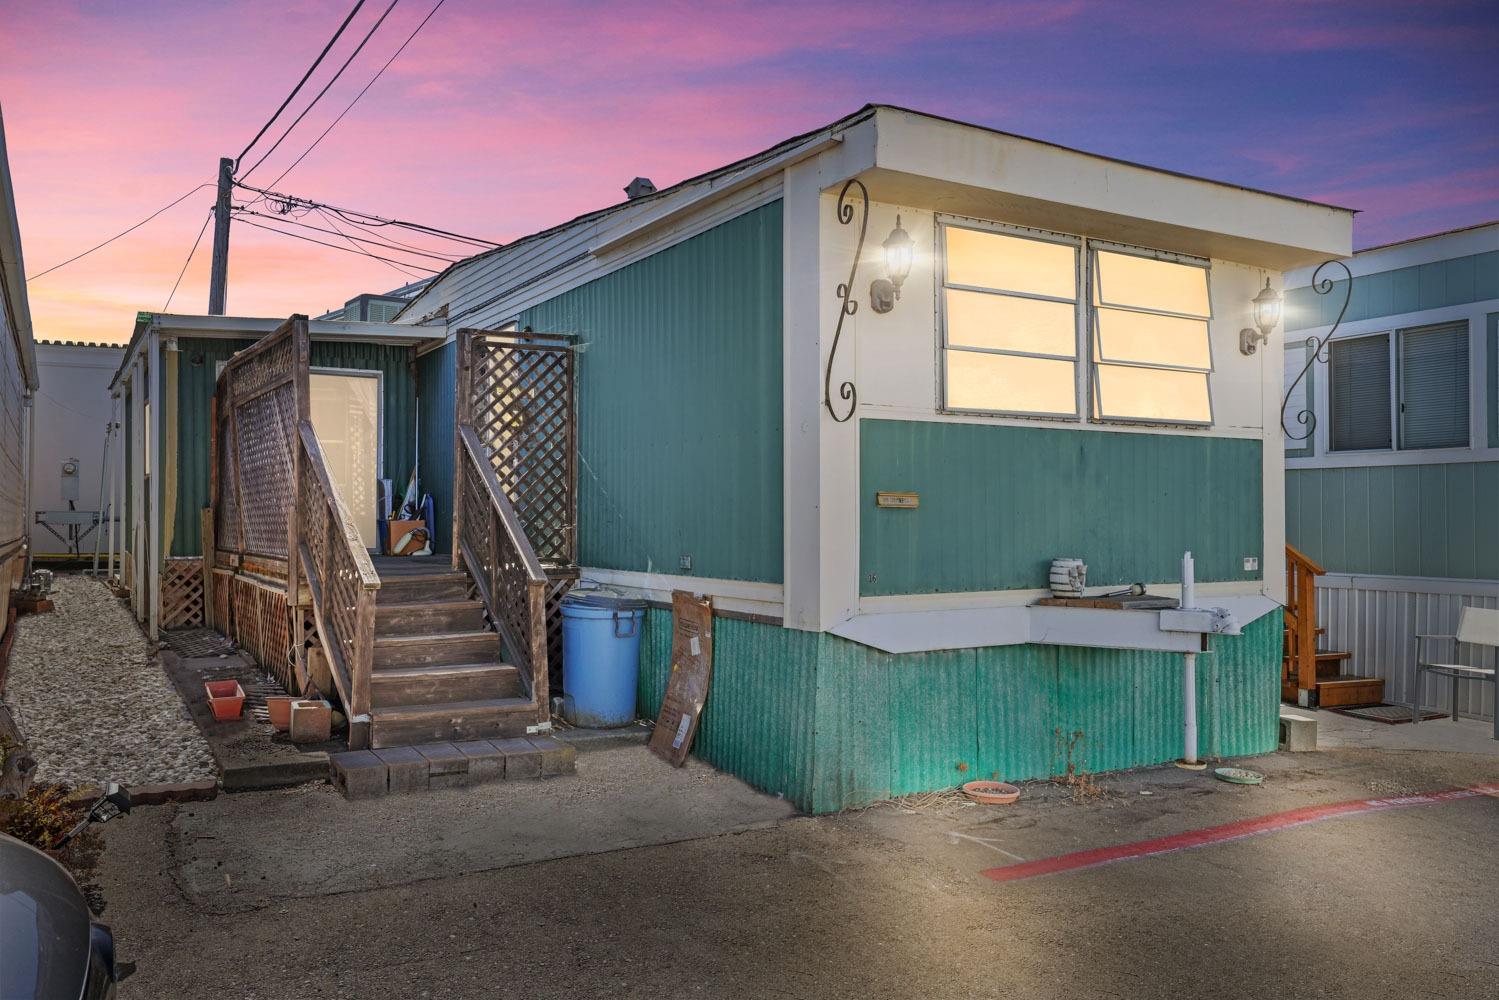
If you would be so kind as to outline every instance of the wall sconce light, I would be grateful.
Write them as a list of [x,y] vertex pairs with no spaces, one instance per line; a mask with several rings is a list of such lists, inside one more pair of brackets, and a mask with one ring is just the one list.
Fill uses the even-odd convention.
[[890,312],[899,298],[901,286],[908,276],[913,262],[914,252],[914,241],[903,228],[898,213],[895,228],[883,243],[888,277],[875,279],[870,286],[870,305],[874,312],[881,314]]
[[1249,356],[1256,353],[1256,344],[1267,342],[1271,332],[1280,320],[1282,309],[1282,296],[1270,287],[1270,278],[1266,278],[1265,288],[1252,300],[1252,317],[1259,331],[1248,328],[1241,330],[1240,339],[1240,349],[1242,354]]

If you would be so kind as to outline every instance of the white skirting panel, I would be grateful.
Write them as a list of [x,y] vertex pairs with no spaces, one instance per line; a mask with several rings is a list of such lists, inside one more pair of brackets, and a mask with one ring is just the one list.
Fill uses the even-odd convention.
[[[1351,672],[1361,676],[1383,676],[1386,702],[1409,704],[1414,671],[1416,634],[1454,634],[1462,606],[1499,608],[1499,582],[1328,574],[1318,579],[1318,623],[1328,629],[1321,648],[1353,652]],[[1458,686],[1458,711],[1465,716],[1492,719],[1495,707],[1493,684],[1462,680]],[[1446,712],[1451,710],[1451,680],[1445,677],[1427,675],[1422,682],[1421,705]],[[1459,647],[1459,663],[1495,667],[1495,650],[1480,646]],[[1439,657],[1451,656],[1451,642],[1434,650]]]

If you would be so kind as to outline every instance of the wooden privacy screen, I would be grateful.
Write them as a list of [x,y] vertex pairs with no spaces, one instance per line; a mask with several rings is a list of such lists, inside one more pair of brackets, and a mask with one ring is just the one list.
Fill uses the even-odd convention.
[[528,343],[521,335],[462,330],[458,335],[453,545],[454,566],[469,569],[534,702],[545,706],[550,688],[549,664],[560,663],[560,599],[576,580],[576,492],[573,352],[569,347]]
[[213,510],[214,565],[236,570],[223,604],[217,578],[213,590],[215,618],[222,607],[230,617],[218,625],[291,686],[289,652],[301,656],[301,639],[309,610],[349,720],[349,746],[358,749],[368,745],[375,602],[380,582],[347,508],[334,487],[310,419],[309,372],[310,337],[307,316],[296,315],[253,346],[233,357],[219,378],[214,408]]

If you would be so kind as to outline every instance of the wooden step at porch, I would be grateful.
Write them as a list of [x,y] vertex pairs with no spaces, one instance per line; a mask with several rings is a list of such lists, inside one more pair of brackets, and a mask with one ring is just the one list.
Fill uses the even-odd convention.
[[377,608],[388,605],[455,600],[467,600],[469,596],[469,582],[466,574],[451,570],[414,573],[406,573],[388,577],[381,575],[381,587],[377,594]]
[[527,727],[534,724],[535,710],[525,698],[500,698],[436,704],[377,708],[371,710],[371,741],[375,749],[457,740],[490,739],[525,736]]
[[1327,678],[1319,678],[1317,682],[1318,706],[1323,708],[1374,705],[1382,703],[1384,694],[1384,680],[1378,677],[1371,678],[1354,676],[1350,674],[1342,674]]
[[1343,666],[1345,662],[1352,659],[1353,653],[1345,651],[1318,651],[1316,655],[1316,675],[1319,679],[1336,677],[1345,673]]
[[[429,665],[450,665],[470,663],[497,662],[500,654],[499,640],[495,633],[484,630],[469,630],[457,632],[436,632],[427,634],[386,636],[374,639],[373,670],[376,676],[385,669]],[[377,608],[377,634],[379,612]]]
[[380,604],[377,609],[376,637],[423,635],[434,633],[464,632],[483,629],[485,624],[483,603],[477,600],[449,599]]
[[374,709],[408,706],[425,706],[470,701],[517,698],[523,698],[525,693],[517,670],[509,664],[485,662],[477,663],[414,666],[373,671],[371,678],[371,702]]

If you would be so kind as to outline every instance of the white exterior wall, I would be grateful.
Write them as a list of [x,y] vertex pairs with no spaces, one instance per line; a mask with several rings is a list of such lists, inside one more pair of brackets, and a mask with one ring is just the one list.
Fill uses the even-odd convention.
[[[123,347],[68,345],[41,343],[36,349],[41,386],[35,401],[36,418],[33,452],[32,521],[37,510],[68,510],[68,504],[62,499],[61,464],[68,459],[78,459],[80,492],[77,510],[99,510],[106,424],[111,420],[111,400],[107,389],[123,357]],[[43,527],[33,524],[33,551],[42,555],[66,553],[66,546]],[[94,549],[95,535],[88,535],[80,548],[90,558]],[[107,549],[107,540],[100,545],[101,551]],[[106,492],[104,504],[111,502]]]
[[[1324,253],[1346,253],[1351,237],[1350,213],[1123,165],[1040,144],[885,110],[877,118],[845,133],[841,147],[790,169],[786,181],[786,622],[793,627],[827,630],[860,614],[1020,605],[1041,595],[1032,591],[861,598],[859,592],[859,421],[860,417],[1072,428],[1081,433],[1135,432],[1255,438],[1263,441],[1264,540],[1260,582],[1200,585],[1202,595],[1255,595],[1284,600],[1284,463],[1279,427],[1284,337],[1279,327],[1252,357],[1239,353],[1238,332],[1250,323],[1251,301],[1266,281],[1283,288],[1282,266]],[[1213,256],[1211,277],[1214,427],[1204,429],[939,413],[938,263],[934,251],[938,212],[1196,255],[1232,250],[1235,260]],[[855,381],[860,406],[853,420],[839,424],[822,407],[822,380],[838,318],[837,286],[848,279],[859,227],[838,222],[837,201],[843,179],[859,175],[873,198],[861,266],[851,285],[861,308],[845,320],[832,380],[834,398],[842,380]],[[883,274],[882,241],[895,225],[896,212],[917,243],[915,262],[893,312],[878,316],[868,306],[868,283]],[[818,365],[813,373],[808,336],[815,327]],[[1171,593],[1175,587],[1148,580],[1156,592]],[[1204,221],[1224,227],[1224,232],[1203,232]],[[902,201],[885,200],[887,191],[899,192]]]

